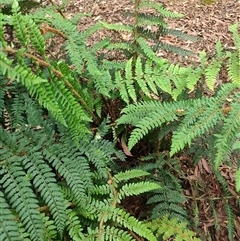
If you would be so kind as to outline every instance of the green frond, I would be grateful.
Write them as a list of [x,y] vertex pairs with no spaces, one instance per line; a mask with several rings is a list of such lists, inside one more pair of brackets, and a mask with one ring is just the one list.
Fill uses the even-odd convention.
[[128,93],[130,98],[135,102],[136,102],[137,98],[137,97],[134,86],[133,67],[132,69],[133,62],[133,58],[131,58],[131,59],[127,61],[125,69],[125,82]]
[[157,15],[152,15],[144,13],[139,13],[138,17],[138,21],[137,26],[154,25],[166,26],[165,21],[164,23],[163,18],[160,14],[159,16]]
[[[124,109],[122,113],[125,113],[125,116],[120,117],[117,124],[122,124],[126,121],[131,123],[132,119],[136,126],[131,135],[128,142],[129,150],[145,135],[151,130],[160,126],[164,123],[170,121],[179,119],[176,112],[180,105],[184,103],[167,103],[163,104],[158,101],[152,101],[150,102],[141,102],[131,106]],[[142,110],[146,110],[142,113],[140,113],[142,117],[140,120],[136,111]],[[134,118],[136,114],[137,119]],[[145,112],[147,114],[144,116]]]
[[4,36],[3,22],[4,20],[3,19],[4,15],[0,12],[0,48],[4,47],[5,48],[7,44],[6,43]]
[[118,90],[119,90],[121,98],[122,98],[122,100],[128,104],[129,104],[129,97],[125,83],[124,83],[121,75],[121,71],[116,71],[115,74],[115,85]]
[[141,1],[139,5],[140,8],[149,8],[157,10],[159,13],[160,14],[164,17],[169,18],[181,18],[185,15],[179,13],[175,13],[170,11],[163,7],[164,6],[160,3],[156,3],[155,1]]
[[0,185],[5,189],[5,194],[11,205],[14,209],[26,229],[27,233],[29,233],[31,240],[44,240],[45,233],[43,232],[44,228],[43,222],[40,215],[38,202],[31,188],[30,189],[31,185],[25,173],[19,164],[21,158],[16,158],[12,157],[11,164],[9,158],[9,163],[6,163],[5,168],[0,170],[0,173],[2,177]]
[[237,23],[234,24],[229,27],[229,31],[232,32],[234,43],[235,48],[236,46],[236,50],[239,50],[240,48],[240,34],[238,32],[238,28],[239,24]]
[[[193,139],[205,133],[209,129],[215,126],[222,118],[222,106],[225,102],[229,95],[237,86],[233,84],[226,84],[217,94],[216,98],[203,98],[199,100],[193,100],[192,107],[188,110],[186,110],[184,121],[179,126],[175,132],[173,133],[171,150],[170,154],[172,155],[176,153],[180,150],[184,148],[186,144],[190,145]],[[182,109],[186,109],[184,106]]]
[[224,203],[224,204],[228,219],[228,237],[230,241],[233,241],[234,239],[234,214],[232,209],[230,205],[226,200]]
[[240,191],[240,169],[239,167],[235,175],[236,183],[236,189],[239,193]]
[[117,223],[134,232],[141,237],[145,238],[147,240],[151,241],[155,241],[157,240],[151,231],[147,228],[145,224],[138,220],[134,217],[127,213],[123,210],[118,208],[113,208],[115,209],[107,210],[108,219],[110,219]]
[[15,98],[13,100],[10,111],[11,115],[11,124],[12,128],[16,129],[17,128],[25,123],[24,116],[23,116],[25,109],[25,100],[24,96],[18,93],[16,93]]
[[217,75],[219,72],[221,68],[221,61],[215,59],[215,60],[212,61],[207,67],[205,71],[205,80],[207,85],[209,89],[213,91],[214,89],[214,85],[216,81]]
[[66,225],[70,236],[73,240],[80,241],[85,240],[84,235],[82,233],[82,227],[79,219],[78,216],[77,212],[71,209],[67,209],[67,220]]
[[228,71],[228,75],[230,76],[232,82],[238,84],[240,87],[240,47],[239,50],[238,50],[232,54],[230,56],[227,67]]
[[30,41],[29,37],[27,33],[26,22],[26,18],[18,11],[20,10],[18,2],[16,0],[13,2],[12,9],[12,14],[13,12],[12,18],[12,22],[14,29],[16,33],[16,36],[18,40],[21,44],[27,48]]
[[30,38],[30,41],[34,48],[38,51],[40,55],[44,55],[46,46],[45,45],[45,41],[42,34],[41,33],[38,27],[34,21],[33,23],[33,20],[29,18],[27,24],[28,29]]
[[201,77],[203,72],[201,68],[199,67],[196,68],[189,71],[189,74],[186,79],[187,85],[186,83],[187,88],[191,91],[190,92],[194,91],[195,87],[197,83],[200,79]]
[[33,88],[30,89],[30,94],[35,96],[38,100],[41,106],[42,106],[49,110],[50,112],[56,119],[58,121],[62,124],[66,126],[67,126],[67,124],[62,112],[59,108],[59,106],[54,96],[55,96],[55,94],[52,87],[49,83],[42,83],[44,84],[37,85]]
[[33,184],[40,194],[47,205],[52,216],[58,229],[58,231],[62,236],[65,225],[66,219],[65,210],[62,204],[64,201],[61,191],[58,185],[57,186],[55,175],[51,171],[50,167],[42,160],[42,156],[40,152],[33,147],[33,152],[28,156],[24,156],[22,162],[25,167],[27,171],[27,175],[33,180]]
[[157,237],[161,238],[162,236],[163,240],[167,240],[172,237],[174,241],[200,241],[200,239],[196,237],[196,235],[194,232],[187,228],[187,224],[183,222],[179,222],[179,220],[175,218],[169,218],[167,215],[160,219],[156,219],[152,221],[147,224],[151,230],[155,232]]
[[181,39],[194,42],[198,40],[198,38],[194,36],[190,35],[189,35],[185,33],[180,30],[168,28],[164,31],[164,34],[168,34],[181,38]]
[[188,56],[193,55],[193,52],[189,50],[181,48],[182,47],[175,46],[167,43],[161,42],[159,45],[159,49],[164,49],[164,50],[172,52],[181,56]]
[[[150,97],[151,96],[149,90],[148,86],[151,81],[148,83],[149,82],[143,79],[144,75],[143,68],[142,64],[143,65],[140,57],[139,56],[136,60],[135,67],[135,82],[137,82],[140,88],[146,96]],[[153,88],[154,90],[154,87]]]
[[128,170],[124,172],[120,172],[115,175],[114,178],[115,182],[118,183],[123,181],[127,181],[134,178],[141,177],[149,175],[149,173],[145,171],[138,169],[140,170],[136,169],[131,169],[133,170]]
[[138,37],[136,40],[139,45],[141,49],[147,57],[149,59],[157,63],[159,63],[160,60],[159,59],[156,55],[154,51],[151,48],[145,39],[141,37]]
[[8,204],[4,197],[4,192],[3,194],[0,190],[0,205],[1,209],[0,216],[1,223],[0,230],[0,236],[2,240],[11,241],[23,241],[25,240],[19,231],[19,227],[17,223],[17,222],[14,221],[15,217],[11,212]]
[[13,61],[8,59],[6,55],[2,52],[0,52],[0,70],[2,73],[2,74],[7,76],[7,78],[15,80],[22,83],[23,84],[28,88],[30,88],[34,85],[36,85],[42,83],[47,82],[47,80],[40,77],[40,76],[33,74],[30,68],[25,67],[18,65],[17,65],[13,67],[12,64]]
[[[86,39],[99,30],[103,28],[101,23],[96,23],[98,24],[95,24],[87,28],[85,31],[81,32],[81,35],[83,39]],[[99,42],[100,43],[104,46],[105,45],[108,43],[108,39],[106,39],[107,41],[104,40]]]
[[133,30],[133,27],[131,25],[117,24],[110,24],[103,22],[100,21],[100,22],[106,29],[118,31],[122,31],[131,32],[132,34]]
[[[60,146],[54,146],[50,148],[46,148],[43,152],[43,153],[47,159],[48,162],[53,165],[53,166],[66,181],[66,182],[73,191],[75,199],[80,203],[81,203],[81,201],[85,200],[86,192],[86,186],[87,182],[82,178],[85,178],[84,175],[85,170],[81,170],[83,175],[79,175],[79,170],[80,166],[83,167],[83,166],[79,165],[78,162],[73,163],[69,157],[67,156],[69,156],[66,152],[65,156],[58,154],[59,149],[57,148],[63,148]],[[77,163],[78,165],[75,164]]]
[[235,136],[240,127],[240,102],[239,95],[235,95],[235,99],[238,96],[238,100],[234,103],[232,103],[231,107],[232,109],[224,122],[223,128],[222,129],[220,133],[215,135],[217,138],[215,146],[216,150],[216,155],[214,159],[215,166],[216,170],[224,160],[226,156],[230,155],[230,154],[234,140],[235,140]]
[[46,216],[43,214],[41,215],[44,223],[45,228],[44,231],[46,235],[46,240],[52,240],[57,238],[57,229],[56,225],[55,225],[53,220],[52,220],[47,216]]
[[215,207],[214,201],[210,199],[211,200],[209,200],[212,213],[214,220],[214,225],[217,230],[221,229],[220,228],[218,216],[217,211]]
[[137,195],[147,192],[153,191],[153,190],[161,188],[159,187],[161,186],[156,183],[152,182],[144,181],[145,182],[132,183],[126,184],[122,186],[119,192],[119,195],[120,199],[123,199],[123,197]]
[[83,59],[81,57],[81,50],[82,48],[77,45],[74,40],[71,36],[69,36],[67,41],[66,42],[66,49],[71,60],[71,61],[74,65],[78,74],[82,74],[83,70]]
[[92,45],[90,50],[92,53],[93,54],[94,54],[98,51],[104,48],[108,48],[108,47],[110,44],[110,39],[107,37],[102,40],[98,42],[93,45]]
[[110,240],[119,241],[134,241],[133,237],[127,232],[123,230],[119,229],[116,227],[105,226],[103,227],[102,228],[100,232],[101,233],[101,237],[100,235],[101,240],[108,241],[106,240],[112,241]]

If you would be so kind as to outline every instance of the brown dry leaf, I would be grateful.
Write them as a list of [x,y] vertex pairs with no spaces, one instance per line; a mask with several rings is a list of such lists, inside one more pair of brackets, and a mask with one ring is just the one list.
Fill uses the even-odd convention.
[[125,154],[128,156],[133,156],[129,150],[126,144],[123,135],[121,138],[121,145]]

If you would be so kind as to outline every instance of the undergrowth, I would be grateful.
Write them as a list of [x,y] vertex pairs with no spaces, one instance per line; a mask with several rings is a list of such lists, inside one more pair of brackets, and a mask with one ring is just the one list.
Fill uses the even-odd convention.
[[[225,180],[217,168],[224,162],[231,163],[232,151],[239,151],[240,104],[239,85],[239,53],[240,41],[237,24],[230,26],[236,50],[230,52],[224,50],[219,41],[216,46],[216,56],[209,65],[204,52],[200,54],[201,64],[197,67],[183,67],[179,64],[171,64],[168,60],[158,57],[159,50],[167,50],[182,55],[194,54],[192,52],[162,42],[160,37],[169,34],[193,41],[197,40],[178,30],[168,28],[166,18],[182,18],[181,14],[170,12],[161,5],[151,1],[133,0],[134,12],[125,14],[134,20],[132,25],[120,25],[101,22],[81,32],[77,28],[77,24],[82,15],[76,16],[69,20],[65,16],[60,7],[53,4],[41,9],[41,3],[35,12],[22,1],[0,1],[5,6],[0,14],[0,119],[0,194],[1,218],[0,237],[4,240],[75,240],[151,240],[199,240],[196,227],[198,223],[193,221],[186,207],[187,198],[183,191],[184,172],[177,154],[184,150],[195,159],[206,157],[226,197],[231,195]],[[88,38],[103,28],[110,30],[127,32],[131,35],[128,41],[113,43],[106,37],[90,47],[86,43]],[[147,198],[144,212],[138,216],[128,211],[124,199],[137,196]],[[57,36],[64,43],[59,51],[63,53],[61,58],[49,53],[51,49],[47,42]],[[226,64],[230,82],[214,90],[218,72]],[[234,232],[234,213],[226,198],[225,206],[228,217],[229,240],[233,240]],[[193,97],[202,81],[215,93],[212,97]],[[122,51],[125,57],[124,61],[109,61],[103,51]],[[150,151],[134,157],[131,150],[136,146],[147,145]],[[239,169],[236,175],[236,190],[240,189]],[[208,151],[200,151],[200,146],[209,145]],[[140,158],[132,167],[127,161]],[[210,198],[213,215],[215,210],[214,204]],[[154,14],[147,14],[148,9],[154,10]],[[154,26],[155,31],[145,26]],[[125,153],[116,148],[121,147]]]

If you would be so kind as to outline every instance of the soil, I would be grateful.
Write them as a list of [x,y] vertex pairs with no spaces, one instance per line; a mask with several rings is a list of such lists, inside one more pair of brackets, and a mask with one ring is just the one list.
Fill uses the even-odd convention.
[[[223,165],[219,168],[222,175],[228,183],[228,188],[231,194],[229,197],[224,197],[223,193],[207,160],[203,159],[198,161],[198,165],[191,165],[192,159],[188,156],[179,156],[186,178],[186,184],[184,187],[184,193],[188,199],[185,205],[190,212],[197,204],[198,210],[198,228],[196,229],[202,240],[211,241],[228,241],[228,222],[225,210],[223,197],[230,203],[234,212],[235,220],[234,240],[240,240],[240,214],[239,203],[240,197],[235,188],[235,176],[236,166]],[[198,0],[179,1],[175,0],[154,0],[161,3],[168,9],[175,12],[183,13],[186,16],[180,20],[176,19],[167,21],[170,27],[184,31],[184,32],[199,38],[198,42],[184,41],[178,38],[168,36],[164,37],[163,41],[191,50],[197,54],[204,50],[210,55],[214,53],[216,43],[219,39],[225,49],[233,49],[234,47],[231,34],[228,30],[230,25],[240,22],[240,0],[205,0],[205,3]],[[89,0],[70,0],[70,4],[63,9],[63,12],[66,17],[70,17],[77,13],[84,13],[91,16],[86,16],[82,18],[79,24],[79,30],[83,30],[88,28],[99,21],[104,21],[110,23],[129,23],[131,19],[121,14],[125,11],[130,11],[134,8],[131,0],[101,0],[97,1]],[[105,37],[110,35],[112,41],[118,41],[125,40],[129,37],[125,34],[100,30],[88,40],[89,45]],[[187,66],[190,63],[198,64],[198,60],[197,55],[189,58],[185,58],[166,52],[161,52],[160,55],[167,58],[172,62],[177,62]],[[145,208],[141,201],[134,200],[134,202],[129,202],[127,208],[133,210],[141,210]],[[218,224],[214,222],[213,214],[210,207],[210,199],[214,203],[216,210],[215,214],[218,218]],[[58,5],[62,1],[56,0],[53,2]],[[50,3],[47,0],[42,3]]]

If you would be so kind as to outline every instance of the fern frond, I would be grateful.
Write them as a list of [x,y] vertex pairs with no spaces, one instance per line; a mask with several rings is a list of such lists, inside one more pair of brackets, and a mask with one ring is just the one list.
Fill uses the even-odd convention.
[[217,60],[213,60],[207,67],[205,71],[205,80],[207,85],[209,89],[213,91],[214,89],[214,85],[216,81],[217,74],[219,73],[221,66],[221,61]]
[[141,1],[139,5],[140,8],[151,8],[157,10],[159,13],[160,14],[164,17],[169,18],[181,18],[185,15],[179,13],[175,13],[170,11],[163,7],[164,6],[160,3],[156,3],[155,1]]
[[28,29],[29,31],[30,41],[34,48],[38,51],[40,55],[44,55],[45,49],[45,41],[40,31],[35,22],[33,22],[33,20],[29,18],[27,24]]
[[67,209],[67,220],[66,224],[70,237],[74,240],[80,241],[81,240],[85,240],[84,235],[82,233],[82,227],[79,219],[78,216],[77,212],[71,209]]
[[[152,25],[158,25],[162,26],[166,25],[164,21],[163,22],[163,18],[160,14],[159,16],[157,15],[152,15],[144,13],[139,13],[138,16],[138,21],[137,26]],[[134,16],[133,14],[132,16]]]
[[23,157],[23,164],[27,171],[27,173],[33,181],[34,186],[39,192],[46,203],[58,229],[58,231],[62,236],[65,225],[66,219],[65,210],[62,204],[64,200],[60,189],[56,182],[56,179],[49,166],[42,160],[42,156],[40,152],[34,148],[32,150],[34,154],[27,156]]
[[120,31],[132,32],[133,31],[133,27],[131,25],[117,24],[109,24],[105,22],[101,22],[101,23],[103,26],[104,27],[107,29],[111,30]]
[[189,35],[185,33],[180,30],[167,28],[164,33],[167,34],[168,34],[181,38],[181,39],[190,41],[194,42],[198,40],[198,38],[194,36],[190,35]]
[[12,163],[8,163],[8,167],[0,170],[1,175],[2,177],[1,181],[1,185],[5,190],[5,194],[11,205],[16,211],[20,219],[30,236],[31,240],[44,240],[45,235],[43,231],[44,227],[39,210],[39,206],[36,197],[32,191],[30,182],[27,178],[25,173],[19,165],[20,159],[12,158]]
[[179,220],[175,218],[169,219],[167,215],[160,219],[156,219],[152,221],[147,224],[151,230],[155,232],[158,238],[162,237],[164,240],[168,240],[169,238],[173,238],[173,240],[178,241],[200,241],[200,239],[196,237],[196,234],[192,231],[187,228],[187,224],[183,222],[179,222]]
[[0,14],[0,41],[1,45],[0,43],[0,48],[4,47],[5,48],[7,44],[4,37],[3,22],[4,15],[1,13]]
[[115,209],[107,210],[106,209],[108,219],[112,220],[123,226],[128,229],[131,230],[141,237],[145,238],[147,240],[151,241],[155,241],[157,240],[151,231],[147,228],[145,224],[140,221],[139,221],[134,217],[127,213],[123,210],[118,208],[113,208]]
[[152,182],[144,181],[145,182],[132,183],[126,184],[122,186],[119,192],[119,198],[122,199],[124,198],[122,197],[137,195],[147,192],[153,191],[153,190],[161,188],[159,187],[161,186],[156,183]]
[[215,98],[203,98],[199,100],[193,100],[193,105],[190,111],[186,111],[185,117],[183,122],[179,126],[175,132],[173,133],[171,150],[170,155],[174,154],[180,150],[183,149],[186,144],[190,145],[193,139],[201,135],[214,126],[221,120],[222,116],[222,106],[229,95],[237,86],[233,84],[226,84],[218,93]]
[[239,167],[235,175],[236,183],[236,189],[239,193],[240,191],[240,169]]
[[227,67],[228,71],[228,75],[230,76],[232,82],[238,84],[240,87],[240,47],[239,50],[238,50],[232,54],[230,56]]
[[226,200],[224,203],[224,204],[228,219],[228,237],[230,241],[233,241],[234,239],[234,214],[232,209],[230,205]]
[[161,48],[162,49],[169,51],[182,56],[188,56],[193,55],[193,52],[189,50],[181,48],[181,47],[176,46],[166,43],[162,42],[159,44],[159,48],[157,50]]
[[127,90],[125,83],[124,83],[121,75],[121,71],[116,71],[115,74],[115,85],[118,90],[119,90],[121,98],[122,98],[122,100],[128,104],[129,104],[129,100],[130,102]]
[[237,99],[239,100],[234,103],[232,103],[231,110],[224,123],[224,125],[220,133],[215,135],[217,139],[215,146],[216,150],[216,154],[214,160],[216,170],[217,169],[223,161],[225,157],[230,155],[230,152],[232,148],[233,143],[235,139],[235,136],[240,127],[240,102],[239,95],[235,95],[235,98],[239,98]]
[[20,93],[16,93],[16,94],[13,100],[11,107],[11,114],[12,128],[16,129],[17,128],[25,123],[24,116],[23,116],[25,109],[25,102],[24,104],[25,99],[24,96],[20,95]]
[[4,197],[4,192],[3,194],[0,190],[0,204],[1,208],[0,217],[1,223],[0,232],[0,236],[2,240],[11,241],[23,241],[25,240],[23,236],[20,234],[19,229],[18,223],[14,221],[15,217],[11,212],[8,204]]
[[20,10],[18,2],[16,0],[13,2],[12,9],[12,14],[13,12],[12,19],[12,23],[16,33],[16,36],[19,42],[28,49],[28,45],[30,41],[29,37],[27,33],[26,24],[26,20],[22,14],[18,11]]
[[159,59],[156,55],[155,53],[148,44],[144,38],[140,37],[139,36],[136,40],[139,45],[141,49],[147,57],[149,59],[157,63],[159,63],[160,60]]
[[131,59],[127,61],[125,69],[125,82],[128,93],[131,99],[135,102],[136,102],[137,98],[135,91],[134,84],[134,80],[132,71],[133,71],[132,65],[133,63],[133,58],[131,58]]
[[120,172],[115,175],[114,178],[114,179],[116,183],[124,181],[127,181],[134,178],[141,177],[149,175],[149,173],[145,171],[138,169],[140,170],[136,169],[132,169],[134,170],[128,170],[124,172]]
[[33,86],[34,85],[42,83],[47,82],[47,80],[42,78],[39,76],[33,74],[30,68],[25,67],[18,65],[17,65],[13,67],[12,65],[12,61],[8,59],[4,53],[2,52],[0,52],[0,71],[1,71],[3,75],[7,75],[7,78],[15,80],[20,82],[29,88]]
[[[136,126],[136,127],[131,134],[130,139],[129,137],[128,145],[130,149],[145,135],[151,130],[160,126],[164,123],[168,121],[171,121],[179,119],[178,118],[176,111],[176,110],[180,108],[178,106],[182,104],[176,103],[172,104],[172,103],[168,104],[168,103],[163,104],[157,101],[153,101],[149,102],[141,102],[131,106],[124,109],[122,113],[126,113],[125,117],[124,115],[118,120],[118,124],[123,124],[126,120],[128,124],[132,119],[134,123],[137,121]],[[136,111],[142,109],[146,109],[143,113],[139,112],[142,116],[142,118],[138,121],[136,120],[139,118],[136,114],[137,119],[136,119],[135,120],[135,115]],[[151,106],[148,109],[147,106]],[[146,116],[143,115],[146,113]]]
[[107,241],[107,240],[122,241],[134,241],[133,237],[130,234],[123,230],[116,228],[118,227],[103,226],[101,230],[101,236],[98,238],[102,238],[102,240]]
[[234,44],[234,45],[236,48],[236,50],[239,50],[240,48],[240,34],[238,32],[238,28],[239,24],[237,23],[234,24],[229,27],[229,31],[231,31],[233,36]]

